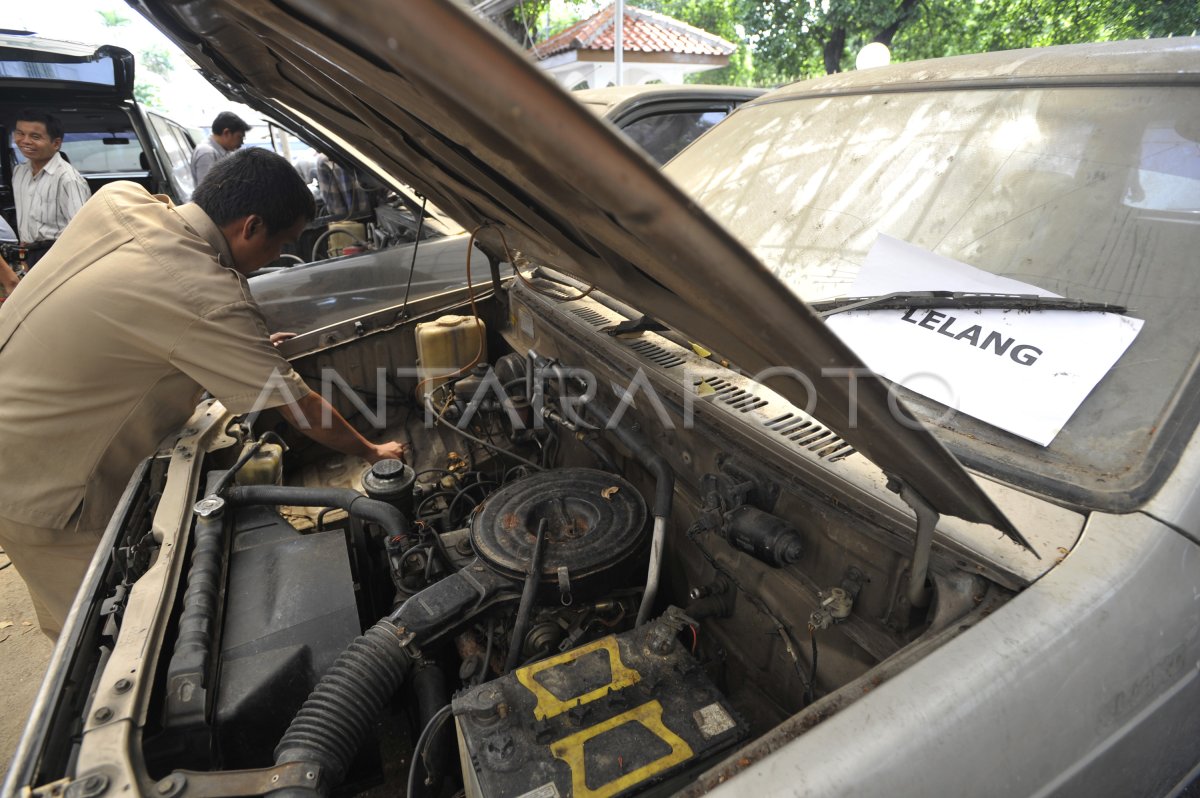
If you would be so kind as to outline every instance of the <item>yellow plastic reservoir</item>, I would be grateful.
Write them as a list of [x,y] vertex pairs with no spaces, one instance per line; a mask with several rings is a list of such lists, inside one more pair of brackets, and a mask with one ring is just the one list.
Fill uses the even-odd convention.
[[483,321],[473,316],[446,315],[434,321],[416,325],[415,331],[419,378],[422,382],[420,390],[422,396],[427,397],[448,380],[466,371],[475,362],[486,362],[486,328]]
[[328,241],[328,250],[330,258],[341,255],[344,248],[350,246],[357,246],[366,241],[366,229],[364,224],[360,222],[343,221],[329,223],[329,230],[334,231],[330,233]]
[[[279,444],[271,443],[264,443],[258,450],[238,471],[235,476],[235,482],[239,485],[282,485],[282,468],[283,448]],[[247,443],[246,448],[255,444]]]

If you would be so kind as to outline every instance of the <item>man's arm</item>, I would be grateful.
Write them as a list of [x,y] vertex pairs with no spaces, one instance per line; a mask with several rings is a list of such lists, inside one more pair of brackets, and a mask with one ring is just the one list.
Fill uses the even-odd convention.
[[58,206],[59,220],[64,228],[79,211],[91,195],[90,189],[84,177],[79,172],[74,171],[63,178],[59,186]]
[[371,443],[356,430],[330,405],[316,391],[311,391],[300,399],[280,407],[285,418],[297,429],[314,441],[342,453],[361,457],[372,463],[385,459],[406,459],[408,448],[407,444],[391,441],[376,445]]
[[6,295],[11,295],[18,285],[19,279],[15,272],[3,257],[0,257],[0,287],[3,287]]

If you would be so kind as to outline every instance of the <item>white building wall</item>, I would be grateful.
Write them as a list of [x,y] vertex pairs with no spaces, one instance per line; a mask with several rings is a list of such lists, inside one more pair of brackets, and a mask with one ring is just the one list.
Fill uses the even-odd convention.
[[[615,66],[611,63],[597,62],[576,62],[545,67],[560,85],[568,89],[578,88],[602,88],[616,84]],[[671,84],[683,83],[688,75],[717,68],[712,65],[688,64],[650,64],[625,62],[623,68],[622,85],[638,85],[656,82]],[[586,86],[579,85],[586,82]]]

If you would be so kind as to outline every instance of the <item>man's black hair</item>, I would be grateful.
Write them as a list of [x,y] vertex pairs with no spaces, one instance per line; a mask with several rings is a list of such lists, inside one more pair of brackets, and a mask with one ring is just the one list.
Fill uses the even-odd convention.
[[238,116],[231,112],[226,111],[218,114],[213,121],[211,129],[213,135],[219,135],[227,130],[238,132],[249,131],[251,126]]
[[302,218],[307,222],[314,218],[316,212],[313,194],[289,161],[266,149],[249,147],[217,161],[193,193],[192,201],[201,207],[218,227],[251,215],[258,215],[263,218],[268,233],[272,235],[289,228]]
[[46,112],[35,109],[26,108],[19,111],[16,117],[16,121],[20,121],[40,123],[44,125],[51,140],[63,139],[65,132],[62,123],[58,118]]

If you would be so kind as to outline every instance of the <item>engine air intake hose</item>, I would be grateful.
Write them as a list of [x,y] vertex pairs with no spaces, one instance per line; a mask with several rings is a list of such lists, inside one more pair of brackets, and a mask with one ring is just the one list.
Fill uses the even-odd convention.
[[278,791],[272,795],[310,796],[314,793],[324,795],[341,783],[365,736],[374,723],[378,713],[398,688],[412,666],[412,659],[401,645],[399,629],[386,620],[381,620],[359,637],[338,657],[294,718],[275,750],[275,763],[279,765],[298,761],[320,766],[322,776],[311,790],[301,788]]

